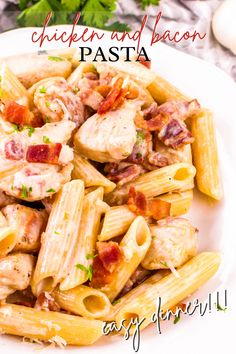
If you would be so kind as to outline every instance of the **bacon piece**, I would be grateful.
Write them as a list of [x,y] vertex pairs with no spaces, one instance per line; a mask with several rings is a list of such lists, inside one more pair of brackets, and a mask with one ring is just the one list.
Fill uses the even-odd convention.
[[197,101],[198,100],[193,100],[189,102],[179,101],[169,101],[165,103],[158,107],[156,116],[148,120],[145,120],[144,117],[138,114],[135,119],[135,123],[137,127],[151,131],[159,131],[158,137],[165,145],[170,146],[175,149],[179,148],[188,143],[192,143],[194,139],[184,123],[183,120],[192,115],[201,107]]
[[34,308],[41,311],[56,311],[56,312],[60,311],[60,307],[50,293],[46,292],[41,292],[43,293],[40,293],[36,301]]
[[106,112],[112,108],[116,100],[120,93],[124,80],[124,79],[120,77],[115,82],[110,91],[106,97],[101,103],[99,108],[97,112],[98,114],[102,114]]
[[146,119],[150,119],[154,117],[158,114],[158,106],[156,102],[153,102],[150,106],[142,111],[143,115]]
[[90,284],[93,288],[100,288],[106,285],[107,284],[111,283],[113,278],[111,273],[104,267],[102,262],[99,257],[96,257],[93,262],[93,276],[91,281]]
[[24,152],[22,144],[19,141],[11,140],[7,142],[6,141],[5,148],[5,155],[7,159],[14,160],[20,160],[23,158],[24,154]]
[[26,155],[26,160],[29,162],[41,163],[58,164],[59,156],[62,148],[62,144],[60,143],[49,143],[51,144],[46,144],[32,145],[28,147]]
[[104,268],[111,273],[112,273],[120,262],[122,255],[118,243],[111,241],[107,242],[97,242],[97,244],[98,256],[101,261]]
[[158,137],[166,146],[170,146],[174,149],[180,148],[184,145],[191,143],[195,140],[194,139],[191,133],[187,128],[185,124],[181,121],[176,119],[172,119],[168,124],[161,129],[158,135]]
[[4,111],[4,118],[11,123],[23,126],[24,125],[26,125],[34,127],[38,127],[42,126],[42,121],[39,116],[34,116],[34,115],[28,108],[13,101],[10,101],[5,104]]
[[141,166],[137,165],[130,165],[125,167],[121,169],[119,169],[119,165],[117,165],[117,169],[113,169],[107,177],[107,178],[121,186],[133,180],[139,176],[141,174],[143,170]]
[[151,68],[151,60],[147,61],[145,56],[139,56],[138,59],[139,63],[143,65],[149,69]]
[[131,211],[138,215],[147,216],[151,216],[152,218],[157,220],[170,216],[170,211],[171,203],[158,199],[147,200],[145,195],[141,192],[140,191],[136,191],[134,187],[131,187],[129,191],[128,206]]

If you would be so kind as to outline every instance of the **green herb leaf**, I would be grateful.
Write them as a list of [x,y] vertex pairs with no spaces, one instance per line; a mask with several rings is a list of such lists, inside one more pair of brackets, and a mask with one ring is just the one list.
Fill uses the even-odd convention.
[[48,60],[56,62],[59,62],[64,61],[64,58],[56,56],[48,56]]
[[141,7],[143,10],[147,7],[151,5],[159,5],[160,0],[139,0],[140,2]]
[[129,32],[131,30],[129,26],[128,25],[124,23],[121,23],[118,21],[115,22],[110,25],[104,27],[106,28],[103,28],[109,31],[125,32]]
[[49,117],[46,117],[45,120],[46,123],[50,123],[50,121]]
[[46,92],[46,90],[45,86],[41,86],[43,87],[40,87],[39,92],[43,94],[47,93]]
[[60,235],[61,233],[57,231],[55,231],[53,232],[57,235]]
[[218,303],[216,304],[215,302],[215,305],[217,309],[217,311],[222,311],[224,312],[228,309],[226,308],[222,308],[222,306]]
[[141,144],[142,144],[145,138],[145,135],[143,131],[141,130],[140,130],[136,132],[136,144],[140,145]]
[[107,21],[113,17],[113,12],[115,11],[116,7],[116,0],[87,0],[81,11],[83,20],[84,23],[89,26],[93,26],[101,28],[103,28]]
[[176,316],[173,323],[176,324],[180,321],[180,314],[179,312],[178,316]]
[[31,137],[35,130],[36,129],[32,127],[28,127],[25,129],[28,129],[28,136]]
[[161,264],[166,267],[168,267],[168,264],[165,262],[158,262]]
[[12,124],[13,130],[16,131],[20,131],[20,129],[18,125],[14,124]]
[[91,281],[93,276],[93,268],[91,264],[88,268],[81,264],[76,264],[75,267],[85,272],[88,279],[89,280]]
[[114,301],[113,300],[112,305],[115,305],[121,301],[121,299],[118,299]]
[[48,101],[46,101],[45,104],[47,108],[50,107],[50,102]]
[[28,3],[28,1],[21,2],[21,6],[23,10],[24,9],[17,18],[18,23],[22,26],[42,26],[48,13],[49,12],[53,11],[53,9],[48,0],[40,0],[31,6],[27,8],[26,7]]
[[46,136],[43,136],[43,141],[46,145],[47,144],[51,143],[50,139]]
[[45,192],[50,193],[54,193],[56,191],[52,188],[49,189]]
[[29,187],[29,191],[27,188],[24,184],[22,184],[21,191],[21,197],[25,199],[26,198],[28,198],[29,194],[29,192],[32,192],[32,187]]
[[88,275],[88,280],[90,280],[91,282],[93,275],[93,268],[91,264],[88,268],[87,277]]
[[84,265],[80,264],[76,264],[75,267],[87,273],[87,269]]
[[87,261],[88,260],[93,259],[97,257],[97,253],[96,255],[88,254],[86,256]]

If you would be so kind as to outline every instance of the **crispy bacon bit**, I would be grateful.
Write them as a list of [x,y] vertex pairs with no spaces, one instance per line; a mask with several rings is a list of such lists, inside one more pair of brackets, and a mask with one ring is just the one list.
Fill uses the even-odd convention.
[[128,206],[131,211],[138,215],[146,216],[150,216],[155,219],[157,220],[170,216],[170,210],[171,204],[165,201],[158,199],[147,200],[145,196],[142,192],[136,191],[134,187],[131,187],[129,191]]
[[143,170],[141,166],[137,165],[130,165],[123,168],[119,169],[119,165],[117,165],[117,168],[112,169],[107,177],[107,178],[121,186],[133,180],[139,176],[142,172]]
[[171,308],[172,313],[176,313],[177,310],[180,309],[184,312],[186,309],[186,304],[184,303],[178,303],[178,304]]
[[137,127],[151,131],[155,131],[159,132],[158,137],[165,145],[170,146],[175,149],[179,148],[186,144],[193,142],[193,138],[191,133],[187,128],[183,120],[189,117],[195,113],[200,107],[199,103],[195,100],[189,102],[179,101],[169,101],[163,104],[157,108],[157,115],[148,120],[145,120],[144,117],[138,114],[135,119],[135,123]]
[[110,241],[108,242],[97,242],[97,244],[98,256],[101,261],[104,268],[111,273],[114,272],[115,269],[120,262],[122,255],[118,243]]
[[90,285],[94,288],[100,288],[106,285],[107,284],[111,283],[113,278],[111,273],[107,270],[105,268],[103,265],[103,264],[99,257],[96,257],[93,262],[93,276]]
[[139,63],[143,65],[149,69],[151,68],[151,60],[147,61],[145,56],[139,56],[138,59]]
[[158,106],[156,102],[153,102],[150,106],[142,111],[143,113],[143,117],[144,115],[145,119],[150,119],[154,117],[158,114]]
[[28,162],[43,163],[58,164],[59,156],[62,148],[62,144],[60,143],[49,143],[51,144],[46,144],[32,145],[28,147],[26,155],[26,159]]
[[166,146],[170,146],[174,149],[180,148],[181,147],[186,144],[193,143],[194,139],[191,133],[187,128],[185,124],[181,121],[176,119],[172,119],[168,124],[161,129],[158,135],[158,137]]
[[123,85],[124,79],[120,77],[120,78],[117,79],[114,84],[110,91],[106,97],[102,102],[97,112],[98,114],[102,114],[106,112],[112,108],[116,100],[119,95]]
[[38,118],[40,117],[35,117],[34,115],[28,108],[13,101],[10,101],[5,104],[4,111],[4,118],[11,123],[23,126],[24,125],[32,126],[33,127],[37,127],[41,126],[42,121]]
[[46,292],[42,292],[38,297],[35,304],[34,308],[38,310],[45,311],[56,311],[56,312],[60,311],[60,307],[50,293]]
[[7,142],[6,141],[5,148],[5,155],[7,159],[14,160],[20,160],[23,158],[24,154],[24,152],[22,144],[19,141],[11,140]]

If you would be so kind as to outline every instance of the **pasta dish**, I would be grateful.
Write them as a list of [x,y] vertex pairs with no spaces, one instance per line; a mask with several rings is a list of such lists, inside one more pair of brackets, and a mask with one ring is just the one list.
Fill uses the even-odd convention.
[[142,61],[108,63],[98,62],[79,62],[77,50],[69,49],[6,58],[0,62],[0,302],[0,328],[3,333],[21,336],[32,340],[54,342],[60,345],[90,345],[103,335],[103,321],[120,323],[137,318],[146,318],[140,328],[148,326],[155,311],[157,295],[161,297],[163,312],[178,305],[214,275],[220,264],[220,254],[206,250],[198,254],[197,247],[198,243],[197,226],[185,217],[192,203],[195,176],[198,189],[210,198],[220,200],[222,196],[213,113],[201,106],[197,99],[188,97],[151,70],[149,63]]

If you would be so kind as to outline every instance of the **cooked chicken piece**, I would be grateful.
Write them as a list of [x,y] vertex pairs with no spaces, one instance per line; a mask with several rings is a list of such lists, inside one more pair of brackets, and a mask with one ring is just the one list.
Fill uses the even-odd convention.
[[103,100],[104,99],[102,95],[95,91],[90,88],[84,88],[79,91],[78,95],[80,98],[81,102],[85,105],[90,107],[94,110],[97,111],[100,105]]
[[9,205],[2,209],[2,213],[4,214],[9,225],[11,225],[16,228],[17,232],[17,243],[15,247],[14,246],[14,251],[31,252],[38,251],[40,246],[40,238],[42,233],[45,229],[47,220],[47,212],[44,210],[39,211],[35,209],[21,205],[17,204]]
[[[189,144],[185,145],[177,150],[170,147],[165,146],[157,137],[154,141],[154,148],[155,152],[158,152],[161,157],[165,159],[166,159],[167,163],[166,165],[170,165],[176,163],[183,162],[187,162],[191,161],[191,145]],[[148,162],[152,163],[155,161],[150,161]],[[150,154],[149,159],[152,158]]]
[[196,229],[191,225],[189,221],[183,218],[177,218],[170,217],[158,221],[156,225],[149,227],[152,235],[152,240],[151,245],[142,263],[142,266],[147,269],[165,269],[173,267],[179,267],[191,258],[196,255],[197,249],[197,242]]
[[45,78],[56,76],[60,76],[66,78],[70,75],[71,71],[71,63],[63,57],[54,56],[42,54],[38,55],[38,54],[26,54],[22,55],[19,55],[7,58],[6,63],[26,88],[30,87],[35,83]]
[[13,293],[17,290],[22,290],[27,288],[30,284],[30,280],[34,265],[35,261],[33,256],[31,255],[20,253],[17,253],[1,258],[0,259],[0,300],[4,300],[8,295]]
[[109,111],[103,115],[95,114],[91,117],[83,124],[75,135],[74,142],[76,149],[85,156],[93,160],[100,162],[115,162],[125,158],[131,154],[134,145],[136,141],[136,131],[134,123],[134,119],[136,112],[139,107],[127,102],[125,102],[120,108],[115,111]]
[[71,173],[73,169],[73,165],[70,163],[63,167],[48,164],[44,163],[30,163],[24,167],[13,175],[7,177],[0,180],[0,189],[5,191],[8,194],[17,198],[29,201],[35,201],[40,200],[51,195],[59,190],[63,184],[70,181],[71,177]]
[[2,191],[0,189],[0,208],[2,208],[6,206],[17,202],[17,200],[13,197],[7,195]]
[[83,123],[84,119],[84,106],[79,97],[70,87],[65,79],[60,77],[56,77],[54,78],[50,78],[43,80],[35,85],[34,100],[35,105],[43,116],[43,120],[53,122],[59,121],[63,119],[68,120],[74,121],[78,127]]

